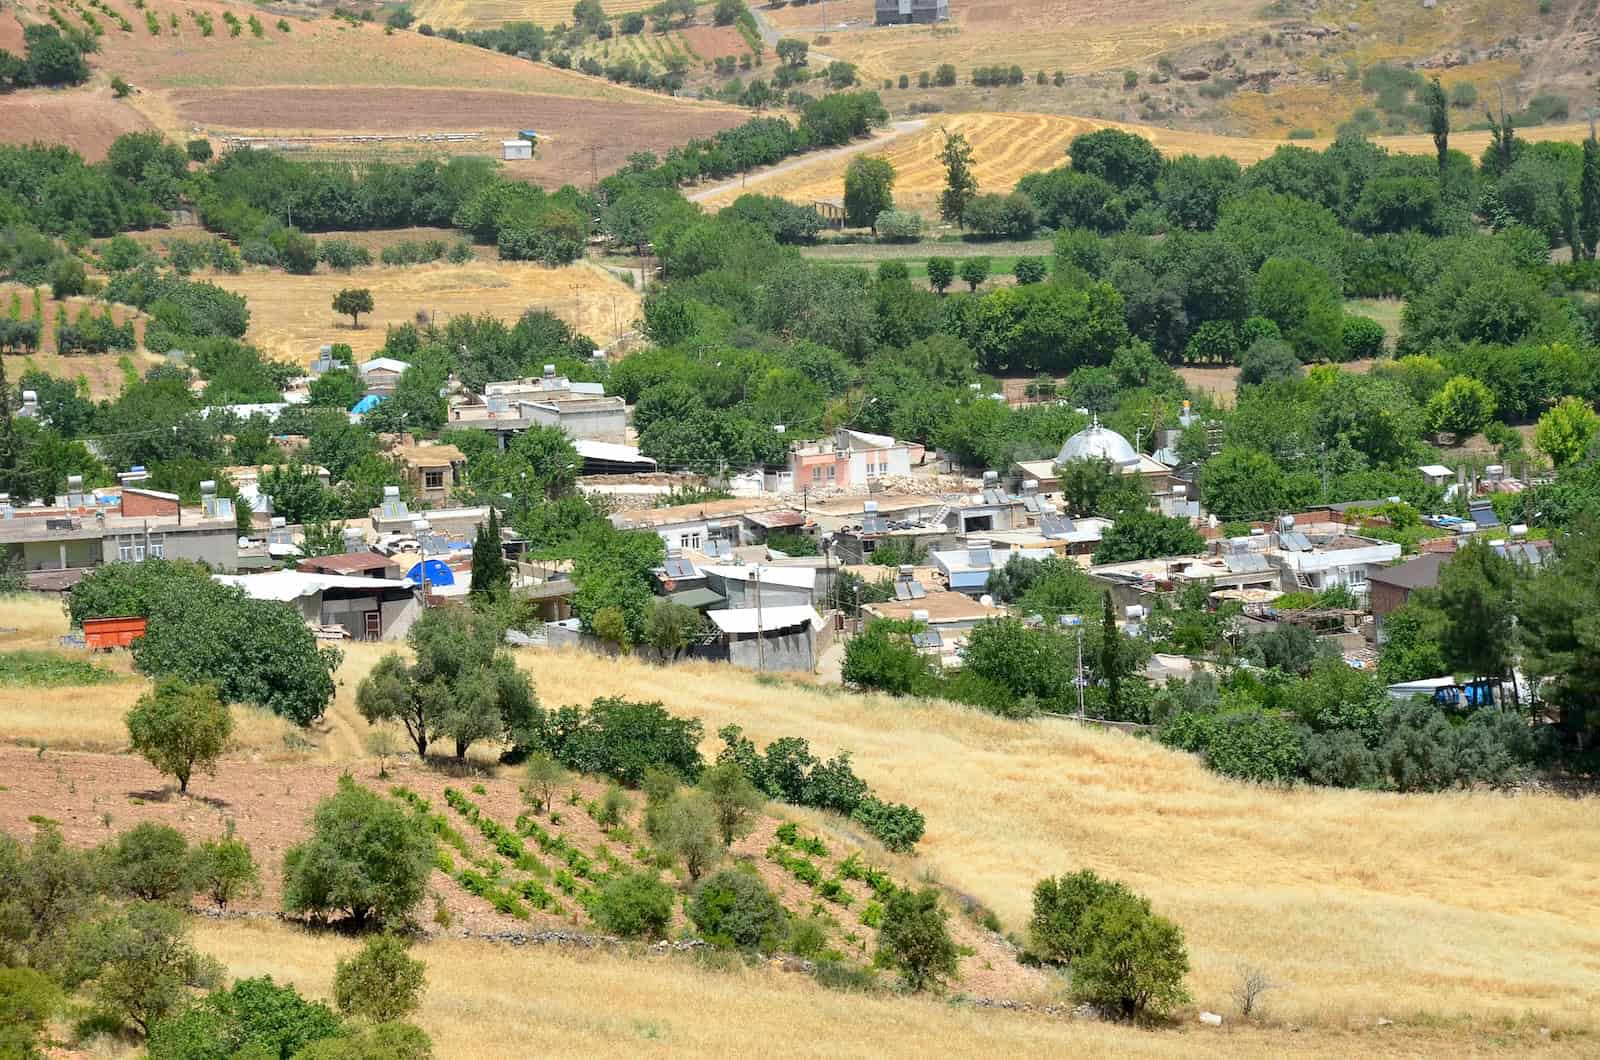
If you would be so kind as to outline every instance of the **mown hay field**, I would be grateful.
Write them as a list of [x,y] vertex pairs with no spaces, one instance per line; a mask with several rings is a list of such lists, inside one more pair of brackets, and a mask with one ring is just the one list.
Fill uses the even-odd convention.
[[[973,147],[975,173],[981,192],[1009,191],[1022,176],[1067,163],[1066,150],[1074,136],[1101,128],[1119,128],[1144,136],[1166,154],[1227,155],[1246,165],[1267,157],[1286,141],[1242,138],[1067,116],[1023,113],[973,113],[931,118],[921,130],[894,139],[871,153],[886,158],[895,168],[895,205],[936,217],[938,196],[944,185],[944,168],[938,157],[946,130],[962,133]],[[703,200],[709,208],[726,206],[747,189],[801,203],[842,196],[844,172],[851,157],[839,155],[784,168],[765,178],[753,174],[745,187],[729,186]],[[1531,140],[1581,141],[1588,133],[1587,124],[1572,123],[1519,129],[1519,136]],[[1400,153],[1432,154],[1435,149],[1430,135],[1417,134],[1374,138],[1375,142]],[[1476,155],[1488,144],[1488,132],[1463,132],[1451,136],[1451,147]],[[1295,142],[1316,149],[1326,146],[1327,141],[1309,140]]]
[[[412,7],[420,23],[427,23],[437,28],[454,27],[465,29],[491,27],[514,21],[530,21],[548,28],[560,23],[572,23],[572,5],[564,0],[417,0]],[[655,0],[608,0],[604,5],[605,14],[613,17],[633,11],[643,11],[653,6]]]
[[[308,365],[323,343],[348,343],[358,356],[370,355],[384,345],[387,325],[413,322],[421,312],[441,323],[457,314],[486,314],[512,321],[529,309],[547,309],[604,346],[631,328],[641,306],[637,292],[604,269],[584,262],[556,269],[529,263],[482,260],[462,265],[436,264],[400,267],[371,266],[344,273],[321,270],[311,276],[296,276],[281,271],[250,270],[238,275],[207,275],[208,280],[246,297],[252,317],[245,339],[273,356]],[[359,328],[331,310],[332,297],[343,288],[371,289],[376,311],[361,318]]]

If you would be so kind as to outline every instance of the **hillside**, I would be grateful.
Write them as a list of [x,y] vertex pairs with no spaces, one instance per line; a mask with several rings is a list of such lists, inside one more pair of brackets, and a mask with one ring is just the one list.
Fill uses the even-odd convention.
[[[90,64],[97,76],[83,89],[14,92],[0,109],[0,141],[27,142],[41,137],[76,147],[92,160],[100,157],[117,133],[154,126],[179,142],[194,136],[332,137],[380,134],[408,139],[362,146],[363,153],[405,158],[446,153],[499,155],[499,140],[531,127],[541,134],[540,158],[511,168],[515,175],[552,187],[612,171],[634,150],[660,150],[745,120],[741,110],[666,97],[412,31],[386,33],[383,24],[287,17],[206,1],[169,9],[156,0],[140,12],[127,0],[106,3],[128,21],[128,32],[108,23]],[[21,35],[19,23],[43,22],[50,6],[42,0],[26,0],[0,11],[0,41]],[[114,74],[126,79],[136,91],[123,101],[100,89]],[[420,138],[443,133],[479,133],[477,139],[445,145]],[[234,36],[224,16],[236,17],[241,30]],[[151,33],[143,15],[152,15],[157,32]]]
[[[1531,1016],[1537,1026],[1592,1032],[1600,975],[1589,956],[1600,942],[1600,894],[1588,809],[1580,802],[1538,793],[1407,796],[1321,789],[1280,790],[1235,783],[1205,770],[1195,759],[1127,736],[1048,719],[1017,724],[942,703],[906,702],[777,682],[702,663],[663,669],[624,659],[527,651],[518,653],[547,709],[608,694],[663,701],[670,711],[701,718],[709,734],[702,751],[715,754],[717,727],[736,722],[759,744],[787,735],[805,736],[820,756],[850,750],[857,773],[885,797],[915,803],[927,816],[927,834],[914,860],[873,853],[901,880],[925,876],[996,911],[1006,932],[1025,930],[1032,884],[1041,875],[1086,867],[1126,881],[1184,927],[1193,965],[1189,981],[1198,1008],[1227,1012],[1240,965],[1258,965],[1283,985],[1269,996],[1272,1020],[1304,1030],[1292,1039],[1232,1039],[1244,1051],[1338,1054],[1342,1035],[1393,1018],[1403,1033],[1473,1038]],[[218,809],[169,800],[139,804],[158,780],[139,760],[53,752],[35,769],[34,753],[2,752],[24,789],[51,788],[51,812],[82,842],[98,837],[100,808],[112,805],[119,828],[152,813],[204,833],[226,813],[273,851],[294,838],[312,794],[329,788],[341,769],[376,772],[360,749],[367,726],[352,709],[355,686],[385,649],[350,644],[335,706],[306,742],[291,736],[273,748],[270,731],[252,723],[255,750],[224,763],[219,779],[196,782],[229,800]],[[243,969],[294,969],[297,976],[326,975],[308,946],[264,956],[237,935],[283,928],[219,926],[205,931]],[[0,687],[0,728],[10,740],[62,746],[54,717],[41,717],[31,690]],[[502,995],[440,975],[435,1019],[446,1023],[476,1012],[515,1024]],[[0,649],[49,644],[63,621],[48,601],[18,606],[21,632],[0,638]],[[596,977],[630,981],[642,967],[543,952],[513,956],[559,977],[570,962]],[[720,979],[715,984],[759,1010],[804,985]],[[994,980],[992,958],[963,990],[1040,1000],[1050,993],[1019,979]],[[785,810],[832,845],[848,850],[861,841],[854,827],[822,815]],[[515,776],[507,771],[475,798],[510,823]],[[75,747],[121,747],[119,711],[101,714],[102,737],[78,730]],[[436,874],[436,886],[478,926],[487,912]],[[18,787],[2,803],[8,828],[38,808]],[[434,799],[448,778],[406,767],[403,780]],[[1039,1028],[996,1015],[1004,1034],[1026,1026],[1018,1049],[1048,1048]],[[1163,1054],[1177,1039],[1136,1035],[1130,1040]],[[815,1019],[834,1006],[880,1005],[823,995]],[[440,962],[466,959],[453,943],[429,951]],[[592,1029],[603,1041],[628,1030],[602,1020]],[[668,1010],[644,1006],[618,1016],[626,1023]],[[693,1048],[671,1019],[673,1048]],[[74,689],[51,689],[52,702],[71,703]],[[950,1033],[961,1033],[970,1016],[953,1014]],[[131,702],[133,685],[118,685],[117,700]],[[694,1035],[736,1033],[697,1026]]]

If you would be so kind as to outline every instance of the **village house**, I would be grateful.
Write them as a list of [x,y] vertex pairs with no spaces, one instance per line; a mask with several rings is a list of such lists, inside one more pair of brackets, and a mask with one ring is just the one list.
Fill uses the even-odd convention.
[[869,489],[874,482],[889,477],[904,477],[910,475],[912,467],[923,462],[925,454],[922,444],[897,441],[889,436],[841,428],[829,439],[796,445],[790,448],[787,472],[770,484],[774,492],[796,493],[811,489],[833,488],[842,490]]
[[241,588],[251,598],[289,603],[297,609],[308,624],[327,630],[334,627],[348,639],[370,641],[403,639],[425,607],[419,589],[411,581],[389,578],[315,573],[302,570],[281,570],[264,573],[239,575],[213,575],[216,581]]
[[76,583],[88,570],[112,562],[138,562],[148,558],[188,559],[208,563],[214,570],[231,571],[238,568],[238,533],[232,500],[216,497],[214,481],[202,482],[202,505],[184,509],[177,494],[130,486],[98,493],[84,491],[81,476],[69,476],[67,493],[56,498],[54,505],[12,505],[8,494],[0,494],[0,542],[17,558],[31,588],[60,591]]
[[456,487],[461,484],[461,474],[467,462],[465,455],[457,446],[435,443],[396,445],[391,454],[400,460],[405,469],[406,480],[417,500],[428,506],[448,504]]
[[366,395],[388,397],[392,395],[400,377],[410,367],[407,362],[387,357],[377,357],[360,364],[357,369]]

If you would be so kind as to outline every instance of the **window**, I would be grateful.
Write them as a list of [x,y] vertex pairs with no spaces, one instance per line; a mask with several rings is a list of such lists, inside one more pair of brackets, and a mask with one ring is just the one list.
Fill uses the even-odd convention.
[[444,483],[444,474],[442,470],[427,470],[423,472],[423,481],[425,490],[442,490]]
[[834,465],[829,465],[827,468],[827,478],[831,480],[835,479],[836,470]]
[[690,535],[690,542],[689,547],[697,550],[701,547],[702,541],[701,534],[697,532]]
[[164,558],[164,534],[162,535],[147,535],[146,539],[147,545],[147,553],[152,558]]
[[142,535],[136,534],[127,534],[117,536],[118,560],[122,562],[139,562],[145,558],[144,540]]
[[822,475],[822,470],[820,466],[813,466],[811,469],[811,477],[813,482],[820,482]]

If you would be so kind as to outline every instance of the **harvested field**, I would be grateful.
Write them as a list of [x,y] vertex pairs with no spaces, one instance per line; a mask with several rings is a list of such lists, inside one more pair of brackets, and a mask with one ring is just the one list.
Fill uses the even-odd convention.
[[[1189,365],[1176,368],[1177,373],[1188,388],[1207,393],[1220,405],[1230,407],[1234,404],[1238,385],[1239,369],[1238,365],[1212,366]],[[1376,362],[1371,359],[1361,359],[1339,364],[1340,370],[1358,374],[1366,374]],[[1377,318],[1375,314],[1364,312],[1360,306],[1352,305],[1350,311]]]
[[[507,22],[524,20],[548,27],[560,23],[571,22],[572,6],[564,0],[419,0],[412,6],[420,22],[426,22],[436,27],[480,28],[500,25]],[[606,15],[613,17],[633,11],[641,11],[651,7],[655,0],[612,0],[604,5]]]
[[151,123],[127,102],[114,99],[109,89],[80,89],[74,90],[32,89],[7,93],[0,108],[0,143],[23,144],[38,142],[69,147],[79,152],[90,162],[102,161],[112,141],[125,133],[142,131],[151,127]]
[[[459,313],[487,314],[512,321],[527,309],[548,309],[603,345],[631,327],[640,305],[637,293],[597,265],[579,264],[556,269],[526,263],[483,261],[465,265],[436,264],[401,267],[376,266],[345,273],[320,271],[310,276],[297,276],[279,271],[251,270],[239,275],[207,274],[207,280],[246,296],[252,316],[246,340],[274,356],[308,365],[324,342],[348,343],[358,355],[368,355],[382,347],[387,325],[412,321],[419,312],[432,313],[439,322]],[[377,309],[355,330],[329,308],[335,292],[352,286],[371,289]]]
[[[826,44],[807,34],[819,52],[856,63],[869,82],[932,69],[942,63],[954,63],[964,78],[973,66],[997,63],[1019,64],[1027,71],[1061,69],[1070,74],[1148,65],[1164,51],[1215,38],[1254,23],[1256,5],[1242,0],[1227,0],[1178,14],[1170,3],[1159,0],[1089,0],[1083,4],[1052,0],[1030,5],[1008,0],[980,0],[976,3],[951,5],[952,22],[939,26],[871,26],[871,5],[836,15],[829,4],[826,16],[830,27],[854,17],[864,21],[847,29],[829,28]],[[820,12],[807,7],[789,15],[796,21],[782,23],[796,31],[817,26]]]
[[721,56],[736,55],[750,51],[749,46],[736,26],[694,25],[681,30],[677,35],[686,49],[702,60],[710,60]]
[[705,136],[744,121],[748,114],[731,108],[683,106],[661,96],[602,101],[501,91],[460,91],[425,88],[383,89],[370,88],[303,88],[270,90],[177,90],[171,95],[176,114],[185,122],[206,126],[213,134],[234,133],[287,136],[350,133],[400,133],[418,131],[486,131],[485,139],[448,146],[450,153],[499,155],[499,140],[521,128],[535,128],[541,136],[536,160],[506,164],[506,173],[553,189],[567,183],[587,185],[596,171],[601,177],[620,167],[629,153],[642,150],[663,151],[692,137]]
[[[900,137],[876,152],[896,167],[895,205],[933,215],[945,175],[937,154],[943,143],[942,129],[962,132],[974,148],[975,171],[981,191],[1008,191],[1023,175],[1067,163],[1066,148],[1074,136],[1099,128],[1116,127],[1144,136],[1165,153],[1224,154],[1246,164],[1271,155],[1284,141],[1229,137],[1148,126],[1054,115],[985,113],[951,115],[931,120],[920,132]],[[747,186],[764,194],[780,195],[796,202],[840,196],[848,157],[826,157],[776,170],[770,178],[752,173]],[[1588,134],[1587,125],[1575,123],[1518,129],[1519,138],[1579,142]],[[1433,154],[1434,144],[1427,134],[1375,138],[1374,142],[1401,153]],[[1488,132],[1463,132],[1451,136],[1451,147],[1476,155],[1488,142]],[[709,207],[726,206],[744,189],[729,186],[702,200]],[[1303,146],[1321,149],[1327,141],[1296,141]]]

